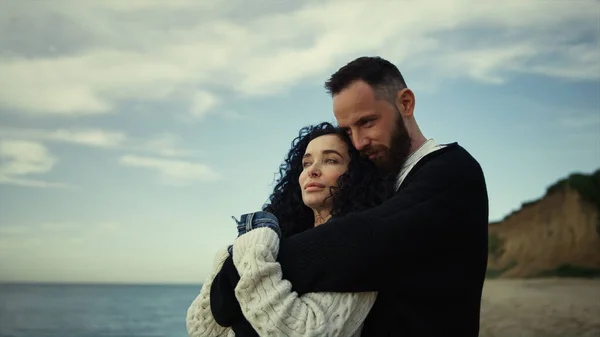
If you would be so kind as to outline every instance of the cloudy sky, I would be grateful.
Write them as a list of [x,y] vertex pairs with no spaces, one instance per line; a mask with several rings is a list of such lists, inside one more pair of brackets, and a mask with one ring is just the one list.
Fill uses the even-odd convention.
[[498,220],[525,201],[541,196],[550,183],[572,172],[590,172],[600,167],[600,94],[599,2],[586,0],[454,1],[317,1],[257,0],[247,4],[241,0],[203,1],[23,1],[0,1],[0,281],[146,282],[201,282],[208,272],[216,250],[232,241],[236,233],[231,216],[258,210],[269,196],[275,171],[301,126],[333,119],[330,99],[323,89],[323,81],[338,68],[358,56],[379,55],[397,64],[417,96],[416,116],[426,136],[441,142],[459,142],[481,162],[488,182],[491,220]]

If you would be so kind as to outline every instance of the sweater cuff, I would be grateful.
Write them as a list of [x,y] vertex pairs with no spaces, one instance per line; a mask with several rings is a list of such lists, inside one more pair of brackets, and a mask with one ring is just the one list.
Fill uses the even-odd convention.
[[258,249],[270,251],[275,257],[278,254],[280,241],[277,233],[269,228],[264,227],[255,229],[239,237],[234,241],[233,248],[233,259],[237,269],[240,270],[238,266],[248,251],[252,249]]

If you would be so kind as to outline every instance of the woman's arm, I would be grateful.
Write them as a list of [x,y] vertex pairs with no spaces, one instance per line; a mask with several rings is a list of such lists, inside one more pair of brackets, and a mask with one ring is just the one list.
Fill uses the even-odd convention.
[[200,293],[191,304],[187,312],[186,325],[187,330],[190,337],[234,337],[235,335],[232,329],[220,326],[215,320],[212,314],[210,304],[210,293],[212,283],[215,276],[221,268],[229,254],[226,247],[216,255],[214,263],[214,268],[202,286]]
[[354,335],[367,316],[376,298],[376,293],[311,293],[300,296],[292,290],[291,283],[282,279],[281,266],[276,262],[279,246],[279,237],[271,228],[257,228],[239,237],[235,242],[233,248],[233,260],[240,276],[239,282],[235,290],[236,296],[240,304],[243,314],[261,336],[335,336],[346,337]]

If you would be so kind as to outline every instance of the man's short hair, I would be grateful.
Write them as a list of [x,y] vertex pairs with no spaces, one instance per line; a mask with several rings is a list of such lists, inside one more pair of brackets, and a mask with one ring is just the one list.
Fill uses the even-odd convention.
[[353,83],[359,80],[363,81],[370,85],[378,98],[385,99],[395,105],[396,96],[399,91],[407,87],[406,83],[401,73],[395,65],[388,61],[380,57],[368,57],[360,57],[350,62],[341,68],[330,77],[325,83],[325,87],[328,93],[333,96],[345,89]]

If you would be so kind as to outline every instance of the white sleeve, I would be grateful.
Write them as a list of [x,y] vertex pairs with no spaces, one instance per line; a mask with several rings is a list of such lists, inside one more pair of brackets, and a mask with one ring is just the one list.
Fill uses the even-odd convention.
[[186,327],[190,337],[234,337],[235,335],[232,329],[224,327],[218,324],[213,317],[210,305],[210,291],[212,283],[216,275],[221,269],[224,262],[228,256],[227,248],[225,248],[217,254],[214,261],[214,268],[202,286],[200,293],[193,301],[188,309],[186,319]]
[[244,315],[260,336],[316,336],[336,336],[345,337],[352,336],[359,328],[366,318],[375,301],[377,293],[373,292],[351,293],[310,293],[300,296],[292,290],[291,282],[282,279],[281,265],[275,260],[279,249],[279,238],[273,230],[268,228],[257,228],[237,238],[233,247],[233,261],[241,277],[235,291]]

